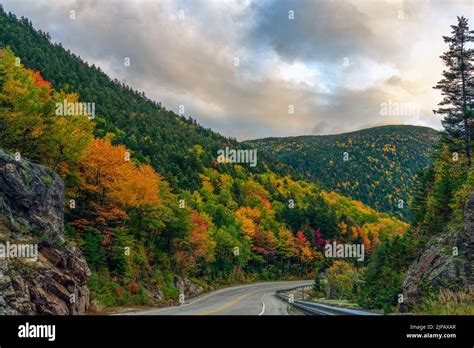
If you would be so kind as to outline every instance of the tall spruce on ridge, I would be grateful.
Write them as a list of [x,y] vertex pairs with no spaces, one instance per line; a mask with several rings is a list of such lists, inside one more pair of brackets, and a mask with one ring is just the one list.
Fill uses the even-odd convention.
[[474,67],[473,63],[474,49],[468,47],[468,42],[474,42],[474,31],[469,31],[468,19],[463,16],[458,18],[458,25],[452,25],[452,36],[443,36],[444,41],[449,44],[449,50],[440,57],[443,61],[448,69],[444,70],[442,74],[444,78],[433,88],[441,90],[444,98],[439,104],[440,108],[437,110],[433,110],[435,114],[441,114],[445,115],[444,119],[442,123],[445,129],[445,134],[449,143],[454,143],[461,141],[464,145],[464,149],[467,161],[469,167],[471,164],[471,143],[473,139],[473,121],[474,115],[473,111],[474,103]]

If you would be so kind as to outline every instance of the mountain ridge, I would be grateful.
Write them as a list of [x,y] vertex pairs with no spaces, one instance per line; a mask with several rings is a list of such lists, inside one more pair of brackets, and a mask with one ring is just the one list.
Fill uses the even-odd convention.
[[409,205],[415,185],[416,176],[419,171],[430,164],[440,133],[428,127],[409,125],[387,125],[333,135],[316,135],[276,138],[265,138],[244,142],[258,148],[263,154],[270,156],[287,165],[297,174],[320,185],[324,188],[358,200],[382,212],[388,212],[401,219],[409,220]]
[[401,127],[399,128],[411,127],[423,129],[439,133],[441,132],[431,127],[409,124],[387,124],[389,125],[384,125],[362,128],[357,130],[339,133],[323,134],[306,134],[290,136],[274,136],[258,138],[240,141],[244,143],[249,142],[250,143],[261,140],[287,139],[311,138],[314,137],[326,137],[347,135],[356,134],[356,133],[379,129],[388,128]]

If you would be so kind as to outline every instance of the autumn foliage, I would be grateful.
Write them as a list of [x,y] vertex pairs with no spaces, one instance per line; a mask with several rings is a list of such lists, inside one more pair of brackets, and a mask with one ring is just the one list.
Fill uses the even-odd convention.
[[33,75],[36,86],[40,87],[41,88],[45,87],[49,93],[50,92],[53,90],[53,89],[50,82],[44,80],[39,71],[35,71],[30,69],[27,70]]
[[129,159],[131,153],[122,145],[112,145],[110,140],[106,139],[94,139],[85,156],[79,163],[82,182],[82,189],[90,192],[96,194],[99,202],[109,202],[118,206],[138,208],[140,207],[157,205],[160,203],[159,188],[161,179],[154,169],[147,165],[137,165]]

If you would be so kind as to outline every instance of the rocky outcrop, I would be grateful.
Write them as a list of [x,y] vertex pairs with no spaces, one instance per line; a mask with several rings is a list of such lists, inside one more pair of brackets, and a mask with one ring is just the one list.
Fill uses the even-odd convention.
[[86,285],[90,271],[84,258],[79,252],[65,242],[63,218],[64,202],[64,184],[58,175],[41,166],[22,159],[18,161],[12,156],[0,150],[0,248],[8,245],[37,246],[37,257],[33,259],[22,258],[18,255],[8,255],[4,258],[0,258],[0,314],[55,314],[64,315],[85,313],[89,307],[89,292]]
[[474,194],[473,192],[465,205],[464,214],[464,222],[463,226],[448,226],[446,231],[439,235],[433,236],[427,244],[423,252],[419,257],[410,267],[405,278],[403,285],[404,302],[400,304],[400,311],[405,312],[411,311],[414,306],[422,302],[422,298],[432,291],[436,291],[443,288],[454,290],[465,290],[470,289],[474,291]]
[[174,287],[178,290],[180,294],[184,294],[186,299],[192,298],[197,296],[203,293],[204,289],[200,286],[196,284],[189,279],[185,278],[175,275],[174,278]]
[[54,241],[62,237],[64,228],[63,214],[64,208],[64,184],[58,175],[49,171],[46,167],[36,165],[24,160],[18,161],[13,157],[0,150],[0,213],[8,220],[10,237],[17,238],[26,233],[42,238]]

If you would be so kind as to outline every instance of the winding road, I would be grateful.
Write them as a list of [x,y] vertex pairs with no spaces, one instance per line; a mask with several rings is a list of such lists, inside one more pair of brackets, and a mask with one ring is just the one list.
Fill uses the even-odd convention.
[[303,285],[309,285],[313,283],[313,280],[306,280],[302,281],[290,281],[270,282],[242,285],[225,288],[214,291],[183,304],[179,306],[176,306],[125,313],[122,315],[289,315],[287,308],[288,305],[274,296],[276,291]]

